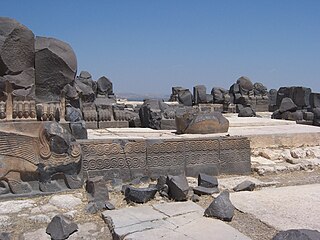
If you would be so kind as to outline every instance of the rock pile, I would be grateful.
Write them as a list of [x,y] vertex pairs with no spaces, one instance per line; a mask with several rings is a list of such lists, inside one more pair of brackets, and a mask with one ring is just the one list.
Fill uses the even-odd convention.
[[[298,86],[293,87],[282,87],[277,91],[272,94],[276,95],[276,99],[273,103],[272,110],[274,110],[272,118],[277,119],[293,120],[298,123],[312,125],[320,126],[320,93],[312,93],[312,90],[309,88]],[[275,98],[273,95],[273,100]]]

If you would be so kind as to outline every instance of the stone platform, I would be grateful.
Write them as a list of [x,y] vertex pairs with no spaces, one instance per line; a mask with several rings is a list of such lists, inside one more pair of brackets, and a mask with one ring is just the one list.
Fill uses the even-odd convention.
[[93,130],[88,129],[88,140],[79,140],[83,150],[83,171],[88,176],[105,176],[110,179],[116,177],[129,180],[137,176],[145,175],[156,177],[162,174],[177,174],[184,173],[188,176],[196,176],[200,171],[211,175],[228,174],[250,174],[250,153],[251,149],[268,148],[314,146],[320,146],[320,127],[297,124],[293,121],[275,120],[266,117],[256,118],[239,118],[229,113],[227,117],[230,123],[229,133],[217,134],[188,134],[178,135],[172,130],[154,130],[146,128],[113,128]]

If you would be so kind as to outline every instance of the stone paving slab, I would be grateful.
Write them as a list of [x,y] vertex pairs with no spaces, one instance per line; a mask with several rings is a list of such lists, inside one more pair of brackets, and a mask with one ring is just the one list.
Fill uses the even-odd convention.
[[225,223],[219,220],[211,218],[207,218],[203,216],[204,209],[192,202],[188,201],[186,202],[180,202],[157,204],[150,206],[133,207],[111,211],[104,211],[102,214],[103,218],[113,233],[115,239],[128,239],[132,240],[137,239],[141,240],[146,239],[191,239],[195,240],[212,239],[244,239],[250,239],[237,230]]
[[278,230],[301,229],[312,229],[320,231],[320,184],[314,184],[308,185],[273,188],[265,188],[259,191],[247,192],[241,192],[231,193],[230,198],[236,208],[243,212],[252,214],[257,218]]

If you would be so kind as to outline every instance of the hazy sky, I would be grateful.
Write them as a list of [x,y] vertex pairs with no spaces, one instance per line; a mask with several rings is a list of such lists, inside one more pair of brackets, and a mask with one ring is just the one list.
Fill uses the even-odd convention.
[[302,85],[310,87],[316,92],[320,92],[320,1],[316,0],[229,0],[216,1],[212,0],[98,0],[94,1],[84,0],[54,0],[22,1],[10,0],[1,2],[0,15],[14,18],[28,27],[37,35],[54,37],[67,42],[73,47],[78,59],[78,71],[87,70],[97,79],[104,74],[114,83],[114,92],[159,93],[170,94],[172,86],[183,86],[191,89],[194,85],[205,84],[209,93],[214,85],[227,88],[242,75],[248,76],[253,82],[263,82],[269,89],[284,86]]

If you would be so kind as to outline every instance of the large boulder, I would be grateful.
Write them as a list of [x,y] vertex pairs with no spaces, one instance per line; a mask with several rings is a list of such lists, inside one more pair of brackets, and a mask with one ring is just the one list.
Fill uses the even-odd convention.
[[175,118],[176,122],[177,133],[182,134],[199,134],[220,133],[227,132],[229,127],[229,121],[219,112],[201,112],[197,109],[191,108],[181,108],[176,110],[176,114]]
[[16,20],[4,17],[0,17],[0,76],[9,75],[16,75],[29,68],[34,68],[34,55],[35,51],[34,42],[34,35],[31,30],[26,27],[18,22]]
[[59,101],[60,99],[61,92],[65,85],[74,81],[76,75],[77,67],[77,61],[76,56],[73,50],[70,45],[64,42],[57,39],[52,38],[40,37],[36,37],[35,46],[35,72],[36,92],[36,96],[38,100],[45,101]]
[[242,76],[235,82],[239,85],[241,94],[246,94],[250,91],[252,91],[254,87],[253,84],[249,78],[244,76]]

